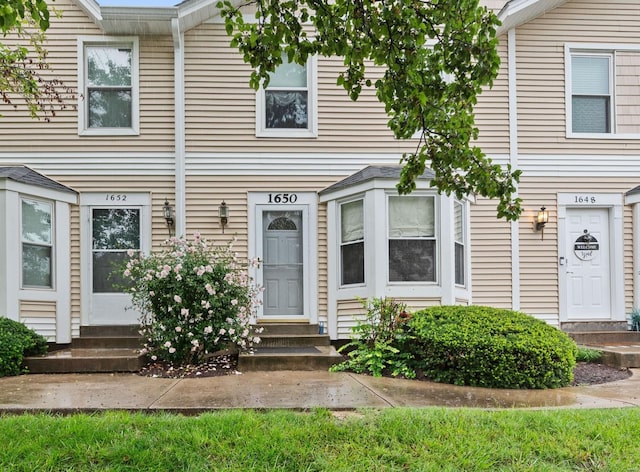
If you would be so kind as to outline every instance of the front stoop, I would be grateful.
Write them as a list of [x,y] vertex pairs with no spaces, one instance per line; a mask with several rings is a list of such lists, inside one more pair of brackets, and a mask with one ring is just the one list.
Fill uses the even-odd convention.
[[601,363],[619,368],[640,368],[640,332],[626,330],[626,323],[619,323],[615,326],[611,325],[597,326],[592,325],[589,331],[588,323],[584,323],[585,327],[579,330],[572,331],[567,333],[579,345],[598,350],[602,352]]
[[342,361],[342,357],[330,343],[329,335],[318,334],[318,325],[312,325],[304,323],[265,323],[258,326],[265,329],[260,335],[261,341],[251,352],[240,353],[237,367],[240,372],[253,371],[302,370],[326,370],[333,365]]
[[109,372],[134,372],[140,370],[146,362],[146,357],[138,353],[140,346],[140,336],[138,332],[139,326],[82,326],[80,332],[80,338],[73,339],[70,347],[58,350],[52,350],[46,356],[26,357],[23,362],[29,373],[86,373]]

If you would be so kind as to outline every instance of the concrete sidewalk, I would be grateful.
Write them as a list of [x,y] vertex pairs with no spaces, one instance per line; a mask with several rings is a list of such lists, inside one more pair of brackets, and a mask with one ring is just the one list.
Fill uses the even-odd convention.
[[166,411],[194,414],[211,410],[239,408],[264,409],[307,409],[318,407],[336,410],[349,410],[361,408],[420,407],[434,406],[488,408],[602,408],[640,406],[640,369],[634,369],[631,378],[621,381],[599,385],[548,390],[505,390],[463,387],[419,381],[371,377],[349,373],[332,373],[321,371],[293,371],[255,372],[217,377],[186,379],[172,379],[141,377],[135,374],[34,374],[15,377],[0,378],[0,412],[13,413],[45,411],[66,413],[110,410],[151,411]]

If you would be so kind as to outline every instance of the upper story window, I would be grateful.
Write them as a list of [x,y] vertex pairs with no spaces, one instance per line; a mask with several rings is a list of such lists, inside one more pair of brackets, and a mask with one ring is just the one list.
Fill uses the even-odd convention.
[[317,97],[316,74],[316,58],[310,58],[304,66],[288,62],[284,57],[284,62],[271,74],[268,86],[257,93],[257,125],[256,136],[263,137],[303,138],[317,136]]
[[138,135],[138,44],[136,38],[118,38],[117,40],[85,41],[81,41],[82,65],[79,69],[79,79],[83,92],[83,102],[79,109],[79,135]]
[[612,109],[613,102],[612,95],[612,55],[572,54],[571,63],[572,78],[571,82],[572,88],[571,104],[572,108],[572,132],[577,133],[611,133]]
[[431,196],[388,196],[388,265],[390,282],[436,282],[436,243],[435,220],[435,198]]
[[22,282],[22,287],[52,288],[53,272],[52,256],[53,252],[53,227],[52,216],[53,210],[52,203],[24,198],[21,201]]
[[340,267],[341,285],[361,284],[365,282],[364,243],[364,218],[363,199],[340,204]]
[[565,80],[566,92],[567,136],[573,138],[625,138],[640,139],[640,123],[637,119],[637,110],[640,105],[640,84],[637,79],[637,71],[640,66],[640,47],[633,45],[569,44],[565,46],[566,69]]

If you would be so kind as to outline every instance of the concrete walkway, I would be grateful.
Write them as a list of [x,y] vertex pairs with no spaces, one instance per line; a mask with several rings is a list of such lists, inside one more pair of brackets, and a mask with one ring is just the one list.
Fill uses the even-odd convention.
[[0,378],[0,412],[13,413],[45,411],[50,412],[92,412],[104,410],[167,411],[194,414],[210,410],[240,408],[263,409],[307,409],[317,407],[339,410],[349,410],[362,408],[417,407],[436,406],[486,408],[604,408],[640,406],[640,369],[633,369],[633,375],[627,380],[600,385],[533,391],[472,388],[418,381],[372,377],[347,373],[332,373],[321,371],[293,371],[255,372],[218,377],[187,379],[171,379],[142,377],[134,374],[34,374],[15,377]]

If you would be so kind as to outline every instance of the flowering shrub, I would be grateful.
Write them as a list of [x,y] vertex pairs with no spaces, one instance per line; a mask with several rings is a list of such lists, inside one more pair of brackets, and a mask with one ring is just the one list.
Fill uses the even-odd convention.
[[[247,273],[247,264],[241,263],[233,252],[231,244],[223,246],[211,245],[196,232],[193,241],[174,237],[164,242],[162,251],[145,256],[130,251],[123,278],[131,284],[124,289],[132,296],[132,305],[142,313],[141,330],[144,341],[143,353],[148,353],[152,358],[177,363],[191,363],[200,361],[206,354],[235,345],[241,349],[247,349],[260,341],[258,330],[253,329],[251,322],[259,303],[258,296],[260,290],[253,284]],[[258,260],[250,260],[249,265],[258,265]]]

